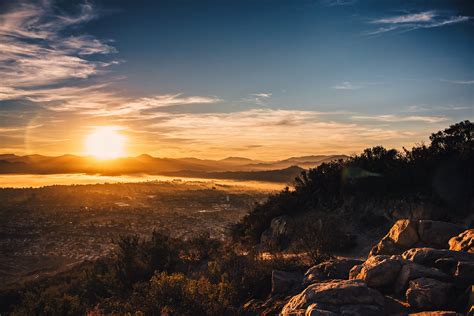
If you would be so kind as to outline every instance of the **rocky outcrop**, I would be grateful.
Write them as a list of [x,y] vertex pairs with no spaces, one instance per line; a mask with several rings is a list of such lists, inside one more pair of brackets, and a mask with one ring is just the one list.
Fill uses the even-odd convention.
[[304,291],[290,299],[290,300],[284,307],[281,314],[285,316],[294,315],[299,312],[317,315],[313,310],[317,309],[331,312],[339,314],[345,309],[363,309],[366,311],[373,310],[375,315],[380,315],[384,313],[384,298],[377,290],[369,288],[363,281],[357,280],[333,280],[309,285]]
[[407,289],[406,296],[407,302],[416,309],[421,310],[437,310],[444,309],[452,301],[453,295],[453,285],[449,283],[444,282],[429,278],[421,278],[410,281],[408,291]]
[[457,236],[453,237],[449,240],[449,248],[450,250],[459,251],[463,251],[467,252],[474,253],[474,229],[470,229],[465,231]]
[[401,268],[402,268],[401,258],[396,256],[387,256],[380,255],[371,257],[361,265],[354,266],[349,273],[349,279],[356,279],[363,280],[368,286],[377,288],[378,287],[384,287],[393,283],[397,277]]
[[455,251],[444,249],[422,248],[415,248],[405,251],[402,255],[403,258],[414,262],[420,264],[428,266],[435,266],[436,261],[440,259],[451,259],[457,261],[474,262],[474,253]]
[[[461,233],[462,226],[436,221],[419,220],[415,221],[399,220],[374,248],[366,261],[361,262],[344,259],[334,259],[312,267],[306,272],[303,283],[306,288],[300,293],[290,298],[283,308],[280,315],[419,315],[434,316],[470,314],[474,302],[474,295],[471,287],[474,282],[474,253],[466,251],[470,249],[471,241],[467,241],[471,235],[470,231]],[[382,255],[377,252],[395,252],[400,254],[390,254]]]
[[446,222],[427,220],[419,220],[417,224],[418,224],[418,234],[420,238],[420,244],[428,247],[437,248],[449,248],[449,241],[453,236],[457,235],[462,232],[465,228],[464,226]]
[[380,255],[391,255],[400,254],[409,249],[415,247],[446,248],[450,247],[448,243],[451,238],[464,230],[464,226],[451,223],[428,220],[418,220],[416,221],[404,219],[406,220],[398,220],[392,227],[385,237],[376,245],[371,249],[369,256]]
[[430,278],[442,281],[449,281],[453,278],[440,270],[436,268],[428,267],[415,263],[410,262],[404,264],[394,284],[394,293],[397,294],[405,293],[405,292],[410,281],[416,279],[424,277],[425,278]]
[[363,260],[341,258],[341,259],[335,258],[337,259],[331,259],[312,267],[305,273],[304,280],[304,284],[308,285],[315,282],[331,279],[348,279],[350,270],[356,265],[363,263]]

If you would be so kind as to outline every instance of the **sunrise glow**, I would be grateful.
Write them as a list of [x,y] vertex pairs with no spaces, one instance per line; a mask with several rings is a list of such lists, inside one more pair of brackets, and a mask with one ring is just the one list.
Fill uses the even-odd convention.
[[85,154],[89,155],[101,160],[110,159],[121,157],[125,155],[125,149],[126,137],[118,132],[117,127],[105,126],[100,127],[96,127],[94,131],[88,135],[85,140]]

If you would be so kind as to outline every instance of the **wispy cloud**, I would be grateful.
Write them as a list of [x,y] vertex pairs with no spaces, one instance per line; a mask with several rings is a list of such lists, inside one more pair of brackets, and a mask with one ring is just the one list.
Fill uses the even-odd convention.
[[415,113],[433,111],[460,111],[470,109],[469,107],[465,106],[448,105],[440,106],[432,106],[416,105],[412,105],[407,107],[404,111],[405,112],[411,113]]
[[376,29],[365,33],[368,35],[376,35],[393,31],[401,31],[405,32],[425,28],[425,29],[445,26],[464,22],[468,21],[472,17],[459,15],[444,15],[435,11],[423,11],[425,12],[413,13],[382,18],[371,20],[369,23],[380,26]]
[[110,105],[106,108],[96,108],[81,113],[90,114],[104,116],[108,116],[129,115],[133,114],[135,118],[148,118],[157,116],[154,113],[142,114],[143,111],[152,110],[159,110],[162,108],[180,105],[211,104],[221,102],[219,98],[212,96],[184,96],[180,93],[178,94],[168,94],[149,97],[145,97],[133,100],[122,99]]
[[333,86],[332,88],[338,90],[358,90],[366,87],[372,85],[380,85],[384,83],[380,82],[352,82],[346,81],[339,84]]
[[258,105],[265,105],[266,102],[271,98],[272,94],[273,93],[262,92],[260,93],[254,93],[249,95],[249,97],[244,99],[244,101],[249,101],[254,103]]
[[30,4],[21,2],[13,7],[10,11],[0,14],[0,70],[2,74],[1,87],[1,95],[3,99],[12,98],[18,95],[34,94],[37,86],[56,85],[72,79],[84,79],[102,73],[106,67],[110,66],[114,61],[108,62],[86,59],[85,56],[97,54],[109,54],[117,51],[109,43],[98,39],[90,35],[70,36],[65,35],[68,28],[87,22],[96,17],[95,9],[88,3],[79,5],[77,14],[69,15],[58,13],[51,1],[43,1],[34,4]]
[[395,24],[410,23],[431,22],[436,16],[436,14],[432,11],[426,11],[426,12],[411,14],[402,15],[374,20],[373,19],[372,23],[379,24]]
[[341,6],[354,4],[358,1],[356,0],[322,0],[319,2],[323,5],[328,6]]
[[447,117],[441,116],[405,116],[393,115],[358,115],[352,116],[352,119],[357,120],[377,121],[382,122],[416,122],[433,123],[437,123],[449,120]]
[[218,148],[221,153],[225,150],[229,140],[236,146],[242,146],[254,143],[265,144],[261,147],[252,149],[253,152],[259,152],[262,158],[271,147],[273,155],[285,155],[289,152],[303,152],[310,148],[315,152],[337,151],[337,144],[344,144],[344,151],[363,148],[368,145],[384,141],[398,141],[412,137],[408,133],[385,127],[373,127],[368,124],[358,124],[350,122],[327,120],[323,113],[314,111],[298,110],[266,109],[253,109],[228,113],[175,113],[171,115],[162,112],[161,117],[156,117],[154,122],[144,128],[150,132],[157,131],[161,137],[172,139],[176,143],[186,143],[186,147],[192,150],[204,149],[211,154],[215,154],[211,148]]
[[340,90],[357,90],[362,88],[362,85],[360,85],[349,82],[345,81],[347,82],[343,82],[332,87],[333,89]]
[[467,85],[472,85],[474,84],[474,80],[452,80],[444,79],[440,79],[440,81],[446,82],[454,84]]

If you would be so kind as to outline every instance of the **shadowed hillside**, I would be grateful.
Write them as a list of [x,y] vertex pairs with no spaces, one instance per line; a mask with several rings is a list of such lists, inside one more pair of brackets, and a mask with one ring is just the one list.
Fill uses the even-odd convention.
[[300,175],[295,181],[294,190],[286,190],[271,196],[265,203],[256,206],[254,210],[244,218],[242,222],[234,227],[233,232],[236,239],[245,243],[254,244],[260,242],[262,233],[269,228],[272,220],[280,216],[286,216],[297,225],[298,219],[302,217],[315,216],[319,218],[337,216],[340,222],[345,223],[352,230],[358,231],[390,225],[393,220],[399,218],[420,218],[441,219],[451,221],[473,213],[474,207],[473,191],[474,183],[474,124],[468,121],[464,121],[431,135],[430,144],[417,146],[400,152],[394,149],[387,149],[380,146],[367,149],[362,153],[349,159],[325,163]]

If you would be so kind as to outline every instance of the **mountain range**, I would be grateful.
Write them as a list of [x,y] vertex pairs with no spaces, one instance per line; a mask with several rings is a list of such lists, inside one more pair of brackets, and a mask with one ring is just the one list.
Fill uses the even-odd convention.
[[144,154],[134,157],[126,157],[109,160],[99,160],[88,156],[64,155],[55,157],[39,155],[32,155],[20,156],[13,154],[0,154],[0,174],[50,174],[79,173],[109,175],[118,175],[141,174],[188,177],[269,181],[284,182],[291,180],[305,169],[313,168],[325,162],[348,158],[343,155],[319,155],[296,157],[274,161],[263,161],[240,157],[230,157],[219,160],[215,160],[192,158],[159,158]]

